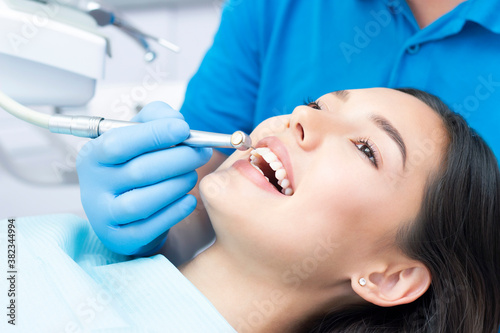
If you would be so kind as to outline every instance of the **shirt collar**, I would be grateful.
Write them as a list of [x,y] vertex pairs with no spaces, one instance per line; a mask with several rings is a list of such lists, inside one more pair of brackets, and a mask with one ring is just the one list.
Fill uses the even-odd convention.
[[500,1],[496,0],[468,0],[468,5],[463,12],[464,14],[464,19],[470,21],[475,22],[479,24],[485,28],[497,34],[500,34]]
[[[469,0],[457,6],[453,11],[457,11],[457,16],[462,18],[466,21],[472,21],[495,33],[500,34],[500,0]],[[389,7],[400,6],[404,9],[410,10],[405,0],[382,0]]]

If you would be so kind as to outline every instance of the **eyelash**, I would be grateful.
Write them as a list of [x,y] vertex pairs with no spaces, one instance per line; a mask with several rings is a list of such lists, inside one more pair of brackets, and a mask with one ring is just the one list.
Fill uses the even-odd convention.
[[310,98],[308,98],[308,99],[304,101],[304,105],[312,108],[318,110],[322,110],[318,103]]
[[[371,141],[369,138],[359,138],[353,142],[359,151],[361,151],[370,161],[378,170],[379,161],[378,156],[378,152],[375,147],[375,146]],[[364,149],[361,148],[364,147],[368,148],[368,152]]]

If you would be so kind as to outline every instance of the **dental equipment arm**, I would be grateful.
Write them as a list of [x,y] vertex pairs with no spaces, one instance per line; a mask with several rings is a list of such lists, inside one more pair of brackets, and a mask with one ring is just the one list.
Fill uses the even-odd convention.
[[[34,111],[18,103],[0,91],[0,107],[20,119],[38,126],[48,129],[53,133],[68,134],[81,137],[96,138],[111,129],[138,124],[137,122],[133,122],[116,120],[110,120],[99,117],[84,116],[48,115]],[[241,131],[236,131],[231,135],[191,130],[188,138],[181,143],[193,147],[233,148],[244,151],[252,147],[251,138]]]
[[131,33],[139,35],[144,38],[150,39],[155,41],[160,45],[176,53],[180,52],[180,47],[162,38],[156,37],[146,33],[136,28],[122,19],[118,17],[113,13],[104,10],[100,8],[89,11],[89,15],[93,17],[96,21],[99,26],[113,25],[121,29],[127,33]]
[[100,8],[96,8],[88,12],[89,15],[95,19],[96,23],[100,26],[114,25],[139,43],[144,49],[146,53],[144,58],[146,62],[151,62],[155,60],[156,54],[150,47],[146,39],[150,39],[156,42],[160,45],[176,53],[180,52],[180,47],[162,38],[156,37],[146,33],[136,28],[124,20],[118,17],[113,13]]

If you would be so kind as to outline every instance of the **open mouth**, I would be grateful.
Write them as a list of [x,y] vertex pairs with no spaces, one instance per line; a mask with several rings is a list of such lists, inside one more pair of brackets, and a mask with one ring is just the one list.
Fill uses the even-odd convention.
[[287,172],[281,162],[276,155],[276,154],[266,147],[255,148],[251,153],[250,160],[251,165],[256,169],[281,193],[287,196],[291,196],[293,192],[290,181],[287,177]]

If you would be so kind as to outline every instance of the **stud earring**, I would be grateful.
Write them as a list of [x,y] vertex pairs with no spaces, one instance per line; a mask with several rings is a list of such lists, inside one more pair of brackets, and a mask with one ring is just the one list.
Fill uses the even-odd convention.
[[364,278],[360,278],[358,282],[360,286],[365,286],[366,284],[366,280]]

